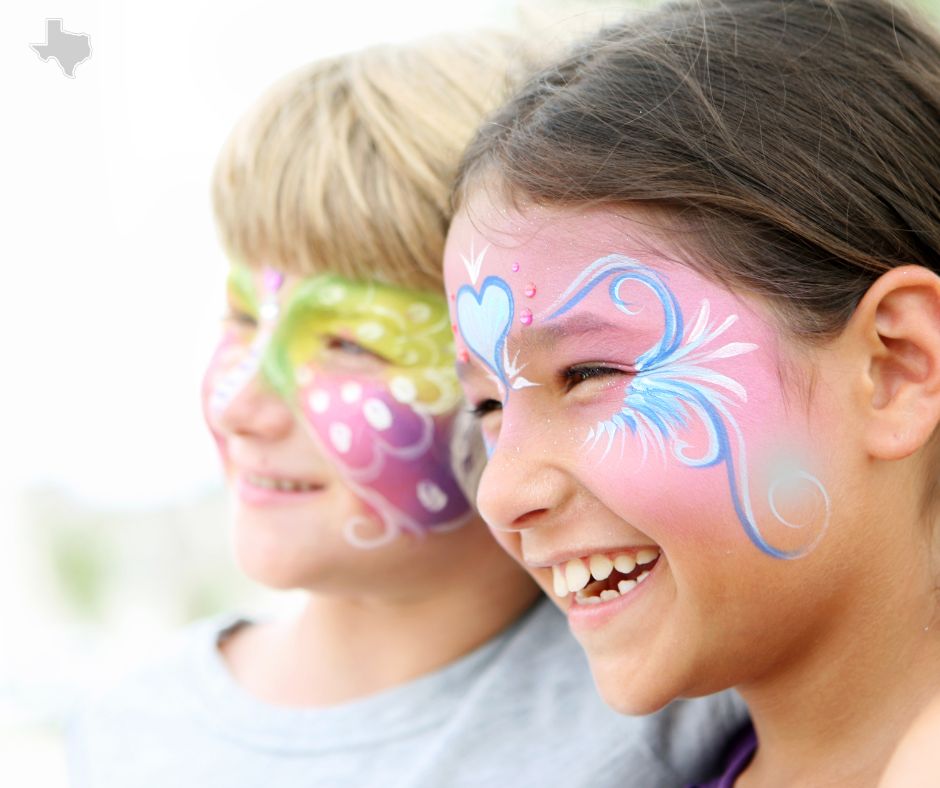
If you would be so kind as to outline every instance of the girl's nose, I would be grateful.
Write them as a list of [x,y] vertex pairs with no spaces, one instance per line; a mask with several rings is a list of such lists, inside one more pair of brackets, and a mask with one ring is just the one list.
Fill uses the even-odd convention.
[[243,384],[215,409],[215,413],[210,416],[217,429],[225,434],[269,440],[274,440],[286,436],[290,431],[294,422],[294,415],[286,401],[267,383],[260,371],[255,371]]
[[506,430],[506,422],[482,475],[477,496],[477,506],[484,520],[496,531],[514,531],[547,524],[557,517],[569,495],[569,478],[547,446],[540,445],[537,438],[528,439],[517,430]]

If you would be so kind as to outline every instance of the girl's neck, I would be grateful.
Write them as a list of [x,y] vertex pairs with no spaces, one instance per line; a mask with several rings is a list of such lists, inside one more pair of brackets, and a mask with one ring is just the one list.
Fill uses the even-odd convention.
[[418,588],[396,598],[362,595],[311,594],[301,614],[288,621],[245,627],[221,646],[222,654],[238,683],[258,699],[277,706],[314,707],[335,705],[386,690],[437,670],[480,646],[518,619],[534,602],[539,594],[531,580],[512,564],[501,562],[499,570],[469,572],[431,590]]
[[940,622],[932,597],[925,597],[918,578],[897,578],[893,590],[880,584],[870,586],[871,602],[848,609],[817,642],[807,643],[801,658],[739,690],[750,708],[760,745],[753,762],[736,784],[740,788],[820,784],[858,788],[875,785],[899,739],[921,709],[940,688]]

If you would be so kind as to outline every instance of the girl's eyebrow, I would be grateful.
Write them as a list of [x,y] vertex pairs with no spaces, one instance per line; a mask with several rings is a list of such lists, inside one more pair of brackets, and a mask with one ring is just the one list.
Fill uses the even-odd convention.
[[563,319],[556,323],[545,324],[532,328],[526,329],[525,333],[521,335],[526,343],[540,348],[552,345],[563,339],[577,338],[590,334],[607,330],[625,331],[625,326],[608,320],[591,313],[579,315],[572,315]]

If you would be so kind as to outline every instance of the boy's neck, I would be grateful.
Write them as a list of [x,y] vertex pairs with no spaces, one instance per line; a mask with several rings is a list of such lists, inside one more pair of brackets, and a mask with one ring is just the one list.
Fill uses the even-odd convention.
[[243,627],[219,647],[236,681],[256,698],[273,705],[295,707],[331,706],[367,696],[413,680],[448,665],[503,631],[531,607],[540,594],[530,578],[501,554],[498,561],[468,569],[431,588],[416,587],[400,596],[311,594],[301,614],[289,621]]

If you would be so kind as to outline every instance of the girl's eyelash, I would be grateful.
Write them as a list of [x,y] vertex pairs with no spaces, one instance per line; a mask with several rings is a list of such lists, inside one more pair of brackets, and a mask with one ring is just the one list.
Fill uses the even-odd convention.
[[502,409],[502,404],[497,400],[491,399],[487,399],[480,402],[470,409],[470,412],[475,419],[480,419],[489,413]]
[[594,378],[633,374],[628,370],[620,368],[597,365],[595,366],[585,366],[571,367],[566,369],[561,373],[566,391],[570,391],[579,384]]

